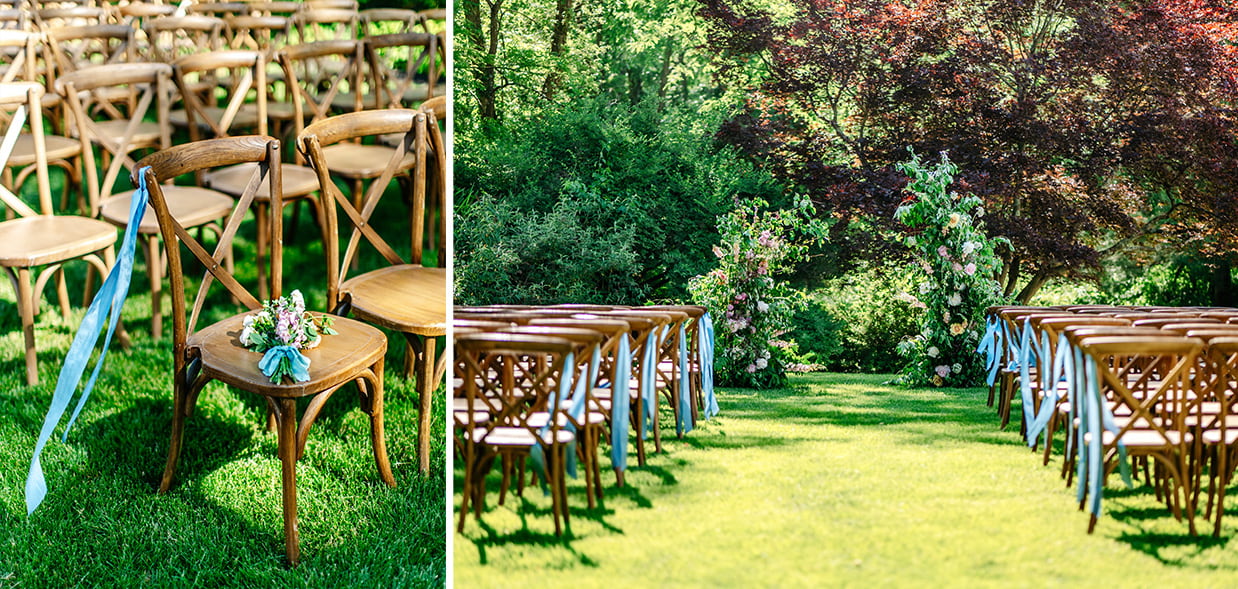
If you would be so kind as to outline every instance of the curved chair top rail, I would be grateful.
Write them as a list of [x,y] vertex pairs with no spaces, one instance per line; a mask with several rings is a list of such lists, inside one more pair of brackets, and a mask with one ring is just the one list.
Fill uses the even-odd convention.
[[92,90],[96,88],[130,84],[154,83],[162,76],[170,76],[173,70],[170,65],[159,63],[124,63],[94,66],[65,74],[55,80],[55,88],[58,93],[65,95],[70,87],[80,91]]
[[409,109],[386,109],[342,114],[315,122],[306,127],[300,134],[301,147],[308,153],[310,140],[317,141],[320,146],[326,146],[357,137],[398,133],[407,133],[413,130],[417,117],[425,117],[427,113]]
[[0,105],[25,104],[31,99],[30,93],[34,94],[33,99],[40,99],[44,93],[44,89],[40,84],[33,82],[9,82],[7,83],[0,83]]
[[135,167],[138,170],[150,165],[150,180],[156,181],[169,179],[202,169],[218,167],[262,160],[267,152],[268,147],[273,141],[277,153],[279,140],[271,137],[255,135],[204,140],[175,146],[149,155],[140,160]]
[[173,61],[173,66],[183,72],[195,72],[223,68],[254,67],[262,58],[261,53],[251,50],[230,49],[183,56]]

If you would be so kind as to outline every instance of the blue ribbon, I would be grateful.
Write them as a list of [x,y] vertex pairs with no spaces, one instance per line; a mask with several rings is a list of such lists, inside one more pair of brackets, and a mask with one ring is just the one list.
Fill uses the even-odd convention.
[[691,431],[693,427],[691,411],[693,402],[691,397],[688,367],[688,359],[687,354],[688,350],[685,325],[681,322],[678,332],[678,385],[679,392],[678,396],[679,402],[676,427],[677,435],[685,434]]
[[[1028,425],[1027,436],[1029,446],[1032,446],[1041,433],[1045,431],[1048,423],[1056,409],[1057,402],[1060,397],[1058,383],[1064,382],[1068,391],[1074,386],[1074,365],[1071,360],[1073,355],[1065,333],[1059,335],[1052,368],[1048,382],[1052,385],[1043,391],[1044,396],[1040,409],[1036,414],[1034,420]],[[1050,443],[1046,436],[1045,442]],[[1044,338],[1049,338],[1047,332]]]
[[625,471],[628,447],[630,403],[632,357],[628,337],[625,333],[620,339],[614,362],[614,371],[610,385],[612,390],[611,401],[612,406],[611,427],[611,449],[612,467]]
[[[549,420],[555,419],[558,413],[561,399],[569,399],[569,394],[572,390],[572,378],[575,365],[575,360],[573,352],[568,352],[565,356],[556,392],[552,394],[550,401]],[[548,495],[546,469],[546,458],[541,444],[535,441],[530,448],[530,458],[533,468],[539,479],[543,492]],[[574,450],[570,446],[567,454],[569,458],[568,469],[570,474],[575,478]],[[538,435],[545,441],[547,432],[549,433],[552,422],[548,421],[539,431]],[[558,443],[553,438],[550,443]]]
[[1022,409],[1024,416],[1024,423],[1030,423],[1033,419],[1033,396],[1029,371],[1031,366],[1035,366],[1035,358],[1032,354],[1032,348],[1035,344],[1030,320],[1025,320],[1019,350],[1020,389],[1022,400]]
[[108,320],[108,328],[98,359],[76,406],[62,434],[62,441],[66,440],[69,431],[90,395],[105,359],[128,292],[134,260],[138,225],[145,213],[149,195],[145,177],[145,167],[137,171],[139,186],[132,196],[128,225],[123,236],[118,260],[109,273],[88,309],[70,347],[61,370],[49,409],[44,421],[33,455],[24,493],[29,517],[47,495],[47,487],[40,460],[40,454],[62,417],[77,388],[100,334],[105,316]]
[[711,316],[706,311],[699,324],[699,358],[703,390],[705,398],[705,405],[703,413],[704,418],[708,420],[719,413],[719,409],[714,390],[714,355],[715,351],[714,334],[714,328]]
[[994,383],[1000,366],[1002,334],[1000,319],[995,316],[988,316],[986,320],[986,327],[976,351],[985,357],[985,364],[987,373],[986,384],[991,387]]
[[[1087,355],[1084,366],[1085,392],[1086,399],[1081,419],[1078,473],[1081,479],[1077,495],[1081,501],[1088,493],[1090,513],[1096,516],[1101,515],[1104,471],[1103,444],[1103,431],[1108,431],[1115,434],[1119,431],[1112,414],[1101,393],[1096,358]],[[1117,442],[1119,466],[1122,479],[1127,487],[1133,487],[1125,447],[1119,438]],[[1085,470],[1087,474],[1086,492],[1082,477]],[[1084,446],[1084,435],[1088,438]]]
[[297,382],[304,382],[309,380],[308,369],[311,361],[293,346],[284,346],[276,346],[268,349],[259,363],[259,368],[274,383],[281,382],[283,374],[291,377]]
[[659,342],[669,330],[669,326],[664,326],[660,333],[651,333],[646,340],[645,346],[642,352],[641,377],[640,381],[645,430],[641,434],[643,439],[647,439],[648,435],[653,429],[653,420],[657,419],[657,398],[656,373],[659,356]]

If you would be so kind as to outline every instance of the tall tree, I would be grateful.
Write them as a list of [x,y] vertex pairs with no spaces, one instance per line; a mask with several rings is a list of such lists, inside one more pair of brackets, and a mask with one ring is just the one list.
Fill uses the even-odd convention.
[[1238,165],[1231,108],[1235,103],[1234,12],[1217,1],[971,0],[790,0],[790,9],[778,14],[721,0],[701,0],[700,14],[710,23],[709,45],[718,51],[725,81],[762,80],[750,93],[746,111],[725,125],[719,137],[764,162],[776,175],[810,192],[824,214],[858,219],[885,231],[902,195],[901,179],[890,171],[912,145],[921,153],[946,150],[962,170],[956,186],[984,197],[989,233],[1010,239],[1000,278],[1006,293],[1027,301],[1050,278],[1092,273],[1104,257],[1142,240],[1207,223],[1231,226]]

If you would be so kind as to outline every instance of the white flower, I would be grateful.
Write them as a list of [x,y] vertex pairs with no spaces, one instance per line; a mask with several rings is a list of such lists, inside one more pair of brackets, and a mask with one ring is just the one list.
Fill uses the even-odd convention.
[[961,364],[956,363],[952,365],[951,369],[954,373],[958,373],[961,372],[962,368]]
[[984,213],[984,211],[983,207],[977,207],[975,210],[975,216],[978,217],[982,217]]
[[927,281],[919,283],[919,292],[922,294],[926,294],[931,290],[931,286]]
[[934,346],[930,346],[926,351],[929,357],[933,358],[937,358],[940,354],[940,350]]
[[303,313],[305,309],[305,303],[302,294],[299,290],[293,290],[290,296],[293,303],[294,307],[298,313]]
[[764,358],[760,358],[755,361],[756,369],[765,369],[768,365],[768,361]]
[[758,301],[756,305],[757,311],[763,313],[768,312],[770,306],[766,302],[762,301]]
[[245,325],[239,337],[241,344],[247,346],[252,344],[251,339],[255,332],[252,327],[252,317],[246,317],[245,321]]
[[947,301],[948,305],[953,306],[958,306],[962,303],[960,293],[956,292],[949,297]]
[[970,241],[966,241],[962,246],[962,250],[964,255],[969,255],[975,251],[977,247],[977,243]]

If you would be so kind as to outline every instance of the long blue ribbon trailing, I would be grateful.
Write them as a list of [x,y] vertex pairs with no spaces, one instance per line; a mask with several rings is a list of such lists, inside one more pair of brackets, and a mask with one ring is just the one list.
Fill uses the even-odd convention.
[[688,349],[685,325],[681,323],[678,332],[678,403],[676,430],[678,435],[686,434],[693,429],[693,422],[691,413],[692,405],[688,367]]
[[703,413],[704,418],[708,420],[719,413],[719,409],[714,390],[714,356],[715,352],[714,333],[714,328],[711,316],[707,311],[700,320],[699,337],[700,367],[702,382],[702,387],[705,398],[705,405]]
[[1030,367],[1035,365],[1035,357],[1032,353],[1032,349],[1035,344],[1031,322],[1025,320],[1019,352],[1020,389],[1022,400],[1022,410],[1024,417],[1024,423],[1030,423],[1033,419],[1033,393],[1031,388]]
[[631,388],[630,381],[632,365],[632,356],[627,334],[620,336],[620,340],[614,361],[614,372],[610,383],[612,411],[611,424],[611,455],[613,468],[625,471],[628,448],[630,401]]
[[[568,352],[565,357],[559,380],[557,391],[552,395],[549,411],[549,419],[554,420],[559,411],[561,399],[568,399],[571,391],[572,375],[575,364],[574,353]],[[535,441],[530,448],[530,458],[534,470],[538,477],[544,492],[548,492],[546,486],[546,458],[541,444]],[[550,421],[537,433],[546,440],[545,436],[550,430]],[[566,453],[573,456],[575,451],[570,451]],[[558,443],[553,438],[549,443]]]
[[993,386],[1000,366],[1001,354],[1001,337],[1000,320],[995,316],[988,316],[986,320],[985,330],[976,351],[985,357],[986,381],[987,386]]
[[645,429],[641,434],[644,440],[653,430],[653,420],[658,419],[657,408],[658,403],[656,378],[659,355],[659,343],[669,330],[669,326],[663,326],[662,332],[651,334],[646,340],[645,346],[642,351],[641,376],[640,380]]
[[47,486],[40,460],[40,454],[63,416],[79,384],[102,330],[104,318],[108,320],[107,332],[96,363],[72,415],[62,434],[62,441],[66,439],[69,431],[90,395],[105,359],[128,292],[134,260],[138,226],[145,214],[149,195],[143,168],[137,171],[139,186],[132,196],[128,224],[123,237],[119,256],[88,309],[67,354],[59,376],[50,407],[44,421],[33,455],[24,493],[29,517],[47,496]]

